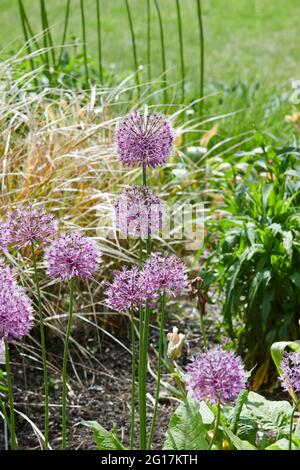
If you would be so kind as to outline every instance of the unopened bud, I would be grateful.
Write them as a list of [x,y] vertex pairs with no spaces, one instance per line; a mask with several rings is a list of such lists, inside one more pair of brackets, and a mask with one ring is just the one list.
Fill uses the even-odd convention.
[[177,360],[181,357],[183,344],[185,337],[182,333],[178,333],[178,328],[174,327],[172,333],[168,333],[167,337],[168,341],[168,347],[167,354],[168,358],[172,359],[173,360]]

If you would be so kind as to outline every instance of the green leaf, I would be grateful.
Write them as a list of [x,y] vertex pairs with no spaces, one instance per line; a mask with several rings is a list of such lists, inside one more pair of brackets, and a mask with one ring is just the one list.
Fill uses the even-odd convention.
[[243,390],[239,395],[237,399],[233,414],[231,426],[233,433],[236,433],[238,426],[238,424],[242,410],[243,407],[247,400],[249,394],[248,390]]
[[[276,441],[276,442],[265,448],[265,450],[288,450],[289,448],[289,440],[286,438],[282,438]],[[299,450],[299,449],[298,445],[294,443],[294,440],[292,440],[292,450]]]
[[163,449],[166,450],[208,450],[208,443],[206,439],[206,429],[203,423],[200,411],[200,405],[198,401],[194,399],[188,398],[179,405],[171,419],[169,424]]
[[288,347],[294,351],[296,351],[296,352],[300,351],[300,343],[296,341],[280,341],[282,342],[277,342],[271,345],[271,355],[279,373],[280,374],[282,374],[283,370],[282,372],[281,364],[285,350]]
[[223,429],[224,434],[230,443],[238,450],[257,450],[256,447],[247,441],[241,439],[237,436],[234,433],[224,426]]
[[279,401],[274,401],[268,400],[262,396],[254,392],[250,392],[248,396],[248,402],[244,405],[241,416],[245,418],[252,419],[259,425],[259,427],[266,431],[271,431],[284,433],[288,433],[292,408],[291,404],[287,401],[283,400]]
[[127,450],[112,432],[109,432],[95,421],[82,421],[81,424],[91,429],[92,429],[96,444],[99,450]]
[[298,289],[300,289],[300,272],[294,272],[290,277],[290,278],[294,284],[295,284]]

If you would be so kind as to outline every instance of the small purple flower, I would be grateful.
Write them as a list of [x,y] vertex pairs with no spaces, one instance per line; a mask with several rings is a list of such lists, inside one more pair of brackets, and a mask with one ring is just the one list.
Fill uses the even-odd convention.
[[17,284],[14,271],[8,266],[2,267],[0,269],[0,341],[6,339],[10,341],[14,339],[19,339],[28,334],[32,325],[33,313],[31,301],[22,288]]
[[237,398],[239,394],[246,387],[246,372],[240,357],[231,352],[224,351],[219,346],[215,349],[202,353],[192,361],[188,368],[188,372],[189,376],[188,380],[187,389],[191,391],[192,396],[200,401],[204,399],[209,399],[212,403],[216,403],[228,404],[234,402]]
[[283,372],[279,377],[282,384],[283,389],[287,391],[293,390],[296,393],[300,392],[300,352],[285,352],[281,365]]
[[46,249],[46,256],[45,256],[48,274],[55,279],[66,280],[70,280],[76,277],[82,279],[87,279],[92,278],[98,268],[101,255],[97,243],[79,233],[70,233],[57,237]]
[[113,282],[109,285],[106,293],[107,297],[107,303],[111,309],[119,312],[123,312],[137,308],[145,303],[147,299],[145,290],[141,279],[140,272],[135,265],[132,269],[123,268],[122,270],[115,272]]
[[143,114],[139,112],[132,112],[129,116],[125,117],[121,122],[116,132],[116,142],[117,152],[121,161],[130,166],[136,165],[141,166],[155,167],[156,165],[164,163],[166,159],[171,155],[174,141],[174,134],[170,122],[162,115],[158,113],[147,114]]
[[178,295],[182,289],[184,289],[187,285],[187,277],[185,265],[180,259],[175,256],[165,256],[155,253],[150,256],[150,258],[145,262],[142,274],[143,283],[148,290],[148,295],[161,293],[165,292],[172,295]]
[[141,186],[127,189],[122,194],[117,197],[115,204],[116,226],[123,235],[127,236],[147,238],[152,236],[162,228],[163,207],[163,203],[161,199],[153,194],[147,187]]
[[7,250],[7,248],[9,244],[9,233],[8,226],[7,222],[5,222],[1,220],[0,223],[0,250]]
[[25,246],[35,242],[48,242],[57,231],[58,227],[53,215],[46,212],[44,208],[34,208],[31,206],[26,207],[20,207],[13,211],[8,213],[6,224],[7,225],[8,239],[8,243],[18,247]]

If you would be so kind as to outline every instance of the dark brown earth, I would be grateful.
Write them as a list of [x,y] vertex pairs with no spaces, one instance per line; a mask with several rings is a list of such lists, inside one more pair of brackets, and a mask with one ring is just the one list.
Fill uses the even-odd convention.
[[[86,332],[76,339],[80,344],[89,344],[88,349],[93,352],[92,359],[80,354],[73,344],[70,355],[69,378],[68,402],[69,406],[68,431],[68,449],[96,449],[92,431],[80,424],[82,420],[95,420],[108,430],[116,429],[119,437],[126,447],[129,443],[131,380],[131,356],[127,349],[131,348],[127,328],[123,326],[123,335],[114,335],[124,346],[105,338],[101,342],[101,349],[93,331]],[[43,403],[44,399],[42,370],[39,363],[29,356],[28,351],[22,357],[22,351],[14,349],[12,353],[12,365],[14,381],[15,408],[31,420],[37,428],[43,431]],[[50,421],[49,438],[52,449],[59,449],[61,444],[61,406],[60,402],[61,388],[61,379],[60,375],[62,351],[62,342],[60,338],[51,338],[48,354],[50,369]],[[174,321],[180,331],[187,335],[187,341],[184,352],[179,364],[184,368],[193,352],[201,349],[199,329],[199,321],[196,314],[191,312],[190,318]],[[178,405],[178,401],[162,388],[158,419],[152,448],[162,448],[164,437],[172,412]],[[40,449],[39,441],[30,424],[24,417],[17,415],[16,431],[20,449]],[[154,345],[157,344],[157,330],[152,327],[149,342],[149,356],[151,370],[156,371],[156,357]],[[151,421],[155,390],[155,379],[148,373],[148,425]],[[0,430],[0,449],[6,448],[2,424]],[[163,379],[172,383],[172,379],[165,372]],[[171,323],[166,331],[172,331]]]

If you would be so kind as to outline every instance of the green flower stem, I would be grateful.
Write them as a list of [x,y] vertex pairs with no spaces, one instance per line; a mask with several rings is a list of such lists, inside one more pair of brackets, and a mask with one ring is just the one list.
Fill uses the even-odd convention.
[[217,407],[217,415],[214,428],[214,433],[211,441],[209,445],[208,450],[212,450],[212,448],[215,442],[219,426],[220,421],[221,407],[220,401],[219,400]]
[[146,425],[146,392],[147,370],[147,361],[148,339],[149,332],[150,314],[150,308],[147,303],[145,310],[144,319],[143,332],[141,354],[141,374],[139,387],[141,388],[141,412],[140,435],[140,450],[146,450],[147,446]]
[[146,169],[146,165],[144,164],[142,168],[142,184],[143,186],[147,186],[147,178]]
[[10,421],[9,419],[10,435],[11,449],[16,451],[17,447],[15,431],[15,423],[14,402],[13,393],[12,378],[10,365],[9,348],[8,342],[5,338],[4,342],[5,346],[5,355],[6,371],[7,377],[8,395],[9,403]]
[[[146,450],[147,446],[147,430],[146,428],[147,424],[146,420],[147,408],[146,391],[147,373],[147,360],[148,340],[149,332],[150,314],[151,310],[147,302],[145,308],[140,310],[140,323],[139,368],[139,403],[140,425],[140,450]],[[142,185],[145,186],[147,185],[146,165],[143,165],[142,172]],[[151,252],[151,240],[150,237],[146,240],[146,251],[148,257]]]
[[84,63],[85,75],[86,85],[88,88],[89,82],[89,75],[88,66],[87,49],[86,36],[86,32],[85,17],[84,4],[83,0],[80,1],[81,17],[82,30],[83,46],[83,51]]
[[138,378],[138,387],[139,409],[139,413],[140,435],[140,447],[143,441],[141,437],[142,431],[145,427],[144,421],[143,404],[143,394],[142,379],[143,373],[142,369],[143,363],[143,337],[144,315],[144,310],[141,306],[140,310],[139,339],[139,355]]
[[151,13],[150,0],[147,0],[147,55],[148,75],[148,85],[150,85],[152,79],[151,70]]
[[101,84],[103,84],[103,76],[102,57],[102,48],[101,29],[101,17],[100,4],[100,0],[96,0],[97,20],[97,31],[98,51],[98,60],[99,72],[99,76]]
[[168,104],[168,94],[167,87],[168,89],[167,76],[166,54],[166,51],[164,37],[164,31],[163,26],[162,17],[158,1],[154,0],[154,2],[157,13],[159,25],[160,36],[161,48],[162,68],[162,72],[164,84],[163,94],[164,96],[164,104]]
[[178,23],[179,43],[180,56],[181,72],[181,86],[182,102],[184,102],[185,98],[185,69],[184,54],[183,39],[182,26],[181,15],[180,4],[180,0],[176,0],[177,18]]
[[206,332],[205,321],[204,316],[200,310],[200,320],[202,336],[203,344],[203,348],[205,352],[207,349],[207,341]]
[[64,347],[63,362],[63,375],[62,380],[63,380],[62,403],[62,449],[64,450],[66,449],[67,435],[67,369],[68,359],[69,343],[71,331],[72,323],[73,310],[74,298],[74,281],[75,280],[71,279],[69,284],[70,294],[69,307],[69,311],[67,327],[66,335]]
[[130,6],[128,0],[125,0],[126,8],[128,19],[131,36],[132,48],[133,56],[133,60],[135,72],[135,76],[138,98],[140,95],[140,83],[138,65],[137,52],[135,35],[134,30],[133,23]]
[[160,329],[159,344],[158,359],[157,378],[157,382],[155,398],[155,402],[152,420],[148,439],[147,446],[148,449],[151,449],[151,447],[157,416],[158,407],[160,391],[161,374],[161,370],[163,350],[164,328],[165,306],[165,291],[161,296],[161,308]]
[[200,56],[200,84],[199,82],[200,88],[200,97],[201,99],[199,109],[200,117],[202,117],[203,107],[204,84],[204,34],[202,16],[201,0],[197,0],[197,12],[198,16],[199,32],[199,42],[200,48],[199,46]]
[[135,382],[136,368],[135,345],[135,341],[134,318],[134,311],[132,307],[131,312],[131,328],[132,350],[132,376],[131,399],[131,426],[130,443],[130,447],[131,451],[134,447],[135,427]]
[[58,61],[59,62],[61,61],[64,50],[64,47],[66,42],[68,26],[69,21],[70,7],[70,1],[72,0],[67,0],[66,8],[65,13],[64,26],[62,39],[60,47],[62,47],[61,48]]
[[300,402],[300,401],[296,401],[298,402],[295,402],[292,412],[290,420],[289,440],[289,450],[292,450],[292,440],[293,428],[293,424],[294,416]]
[[45,333],[43,318],[41,295],[39,279],[37,268],[37,264],[34,244],[33,241],[31,245],[32,253],[32,257],[34,269],[34,280],[36,288],[38,304],[39,320],[40,332],[42,355],[42,359],[44,379],[45,408],[44,411],[44,449],[47,450],[48,449],[49,435],[49,383],[48,379],[47,358],[46,354]]

